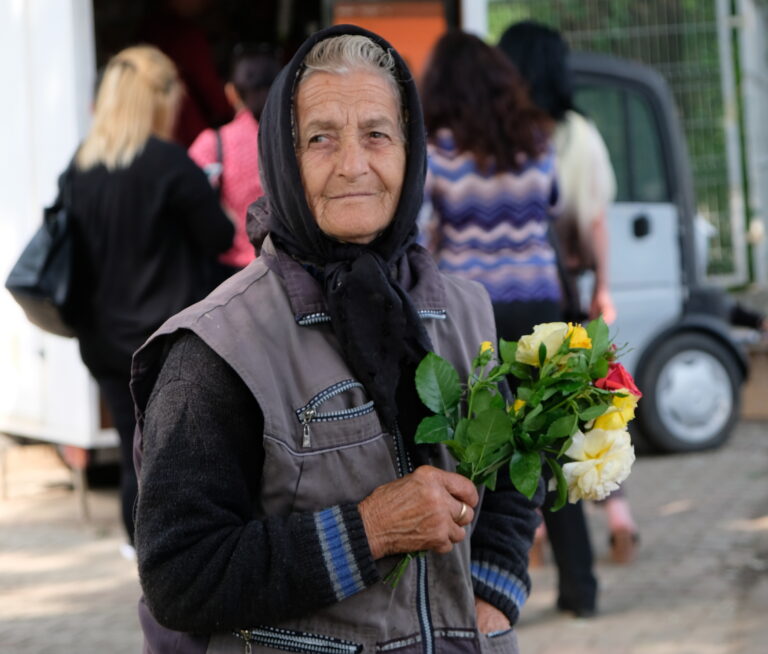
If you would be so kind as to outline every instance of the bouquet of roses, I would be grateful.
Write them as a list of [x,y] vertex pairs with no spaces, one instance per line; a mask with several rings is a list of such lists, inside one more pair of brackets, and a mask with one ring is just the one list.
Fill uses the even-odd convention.
[[[552,510],[560,509],[567,500],[603,499],[627,477],[635,457],[627,427],[641,394],[629,373],[617,361],[617,348],[611,343],[606,323],[600,318],[584,326],[567,323],[536,324],[532,333],[514,342],[500,341],[498,358],[491,342],[482,342],[465,385],[450,362],[429,352],[416,369],[416,389],[423,403],[435,414],[422,419],[415,436],[417,444],[444,443],[458,462],[457,472],[494,490],[498,473],[508,474],[516,489],[531,499],[539,486],[543,464],[551,469],[550,490],[558,490]],[[498,386],[508,375],[515,379],[514,396],[507,401]],[[388,575],[388,581],[397,581],[413,555],[409,555]]]

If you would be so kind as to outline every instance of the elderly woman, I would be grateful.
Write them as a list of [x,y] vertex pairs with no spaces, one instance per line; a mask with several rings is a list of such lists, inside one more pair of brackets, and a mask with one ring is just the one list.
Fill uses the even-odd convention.
[[[513,624],[528,593],[527,554],[537,521],[534,505],[505,484],[481,498],[470,481],[454,472],[455,465],[443,446],[415,446],[412,435],[424,412],[413,387],[414,368],[428,350],[439,352],[466,374],[479,342],[496,338],[489,298],[480,286],[439,274],[429,254],[414,243],[425,174],[425,137],[416,89],[404,62],[384,40],[355,26],[338,26],[315,34],[302,46],[274,83],[262,117],[259,143],[269,232],[260,257],[201,302],[168,321],[134,358],[133,389],[139,416],[137,452],[141,467],[137,522],[138,567],[145,596],[139,610],[149,652],[437,652],[517,651]],[[394,589],[381,581],[405,552],[422,551]]]

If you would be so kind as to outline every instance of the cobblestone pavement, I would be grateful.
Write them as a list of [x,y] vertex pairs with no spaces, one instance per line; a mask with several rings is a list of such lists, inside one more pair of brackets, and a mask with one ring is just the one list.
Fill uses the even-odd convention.
[[[599,616],[589,620],[574,619],[555,612],[555,573],[549,559],[533,573],[534,591],[524,610],[518,630],[522,654],[762,654],[768,650],[768,426],[768,422],[742,422],[728,445],[716,451],[698,454],[639,458],[627,488],[643,539],[635,563],[624,567],[609,563],[605,519],[600,509],[590,506],[589,513],[601,587]],[[122,534],[118,524],[118,504],[115,490],[92,490],[88,496],[92,520],[86,525],[79,517],[79,505],[69,486],[71,478],[50,447],[34,445],[7,450],[6,498],[0,500],[0,652],[16,654],[79,653],[138,654],[141,642],[135,608],[139,592],[134,564],[118,555]]]

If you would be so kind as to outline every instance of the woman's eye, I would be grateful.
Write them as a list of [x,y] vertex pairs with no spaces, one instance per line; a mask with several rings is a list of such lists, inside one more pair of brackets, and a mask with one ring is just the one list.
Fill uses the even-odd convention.
[[387,134],[377,131],[371,131],[369,135],[371,138],[376,140],[380,139],[384,139],[388,138]]
[[323,143],[327,141],[327,136],[322,134],[318,134],[320,135],[314,135],[309,138],[308,142],[310,145],[315,144]]

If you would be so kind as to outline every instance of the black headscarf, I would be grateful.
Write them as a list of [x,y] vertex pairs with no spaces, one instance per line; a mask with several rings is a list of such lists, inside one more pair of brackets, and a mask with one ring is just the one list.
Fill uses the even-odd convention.
[[[276,246],[299,260],[313,265],[322,271],[323,291],[332,325],[345,359],[374,402],[382,422],[389,430],[395,426],[398,416],[396,397],[402,371],[410,373],[431,345],[411,299],[395,278],[395,264],[415,241],[417,216],[423,200],[423,188],[426,170],[426,138],[417,90],[410,72],[399,54],[382,38],[357,26],[339,25],[318,32],[305,41],[274,82],[261,117],[259,133],[260,172],[265,195],[260,203],[269,214],[269,229]],[[320,41],[340,35],[365,35],[393,55],[403,96],[407,145],[406,169],[399,202],[392,222],[375,240],[365,245],[342,243],[327,236],[320,230],[306,201],[295,150],[292,124],[297,75],[308,52]]]

